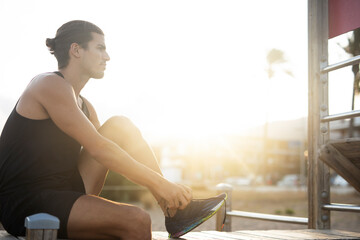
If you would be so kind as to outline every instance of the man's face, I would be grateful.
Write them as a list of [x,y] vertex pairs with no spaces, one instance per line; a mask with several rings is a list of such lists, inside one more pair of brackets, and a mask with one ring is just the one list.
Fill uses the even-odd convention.
[[104,76],[104,72],[106,68],[106,62],[110,60],[110,58],[107,52],[106,51],[106,47],[103,35],[95,33],[91,33],[93,38],[92,40],[88,42],[88,45],[87,49],[81,49],[82,51],[82,65],[83,67],[85,72],[88,73],[90,78],[100,79]]

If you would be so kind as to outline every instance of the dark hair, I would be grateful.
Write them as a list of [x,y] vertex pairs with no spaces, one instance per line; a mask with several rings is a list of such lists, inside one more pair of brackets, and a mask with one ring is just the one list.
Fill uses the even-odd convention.
[[103,31],[98,27],[90,22],[79,20],[75,20],[66,23],[61,26],[57,31],[55,38],[46,38],[46,46],[48,47],[51,54],[54,54],[58,62],[58,67],[59,69],[63,68],[67,66],[69,61],[69,50],[72,43],[77,43],[82,47],[86,49],[88,45],[86,44],[92,40],[92,32],[104,35]]

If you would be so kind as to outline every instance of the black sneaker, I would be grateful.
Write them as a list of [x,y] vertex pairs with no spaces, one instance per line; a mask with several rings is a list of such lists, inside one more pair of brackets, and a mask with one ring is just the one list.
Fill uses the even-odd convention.
[[211,217],[224,205],[227,195],[224,193],[215,197],[206,199],[193,199],[184,210],[177,210],[175,216],[171,217],[165,217],[165,223],[166,229],[169,234],[169,238],[177,238],[183,235],[192,230],[207,220]]

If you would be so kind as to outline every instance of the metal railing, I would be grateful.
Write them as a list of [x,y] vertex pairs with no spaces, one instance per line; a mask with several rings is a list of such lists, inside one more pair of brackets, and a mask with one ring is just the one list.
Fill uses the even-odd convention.
[[[232,193],[233,189],[230,184],[221,183],[216,186],[218,193],[226,193],[228,197],[227,196],[226,203],[226,208],[218,212],[217,216],[216,225],[216,229],[220,231],[223,228],[224,231],[231,231],[231,217],[238,217],[254,219],[267,221],[287,223],[291,224],[295,224],[308,225],[308,218],[302,217],[285,216],[269,214],[250,212],[234,210],[231,209],[232,203]],[[324,204],[321,208],[332,211],[360,212],[360,205],[346,204],[332,203],[330,204]],[[223,220],[224,213],[227,218],[223,224]]]
[[[301,217],[285,216],[269,214],[251,212],[239,211],[231,209],[232,203],[232,193],[233,189],[230,184],[221,183],[216,186],[218,193],[227,193],[226,205],[225,203],[226,208],[221,210],[217,213],[216,224],[216,230],[220,231],[221,230],[227,231],[231,231],[231,217],[240,217],[261,220],[269,221],[286,223],[293,224],[297,224],[308,225],[308,218]],[[224,214],[226,218],[224,223]]]
[[360,55],[358,56],[356,56],[341,62],[340,62],[330,65],[327,66],[322,69],[322,73],[328,73],[328,72],[343,68],[349,66],[355,65],[360,63]]
[[226,212],[226,216],[231,216],[247,218],[262,220],[270,221],[287,223],[296,224],[300,224],[307,225],[308,223],[308,218],[301,217],[283,216],[279,215],[267,214],[251,212],[240,211],[232,210],[234,211]]
[[[330,72],[360,63],[360,55],[348,59],[334,64],[326,66],[321,69],[321,74],[326,75]],[[346,119],[352,119],[360,116],[360,110],[352,110],[352,111],[335,114],[323,116],[319,119],[321,123],[328,123],[334,121]],[[322,210],[332,211],[355,212],[360,212],[360,206],[349,204],[328,203],[330,204],[322,204],[321,207]],[[324,111],[328,110],[328,106],[324,105],[321,105],[321,110]],[[325,131],[323,133],[329,132],[331,130],[324,127]],[[322,79],[328,79],[328,77]]]
[[360,207],[359,205],[347,204],[338,204],[333,203],[331,204],[324,204],[322,208],[325,209],[335,211],[341,211],[356,212],[360,212]]
[[308,182],[309,209],[308,213],[309,219],[309,228],[320,229],[331,229],[330,210],[343,211],[358,211],[356,206],[349,206],[330,203],[330,183],[329,185],[330,167],[324,162],[320,160],[320,153],[324,145],[328,144],[330,140],[330,126],[329,122],[344,119],[359,117],[360,111],[354,111],[331,115],[329,113],[329,78],[328,73],[336,70],[355,65],[360,63],[360,55],[334,64],[328,64],[328,54],[329,28],[334,27],[329,24],[329,14],[333,14],[329,10],[330,1],[326,0],[308,0],[308,31],[309,81],[309,92],[308,96],[309,102],[308,128],[309,132],[308,137],[308,157],[309,161]]
[[[349,66],[355,65],[360,63],[360,55],[353,57],[344,61],[340,62],[330,65],[327,66],[322,69],[322,73],[328,73],[332,71],[336,70]],[[322,205],[322,209],[332,211],[339,211],[356,212],[360,212],[360,206],[357,205],[347,204],[329,203],[331,204],[326,204]],[[327,122],[358,117],[360,117],[360,110],[352,110],[352,111],[335,114],[322,117],[321,120],[322,123]]]
[[326,116],[321,119],[321,122],[327,122],[339,120],[344,119],[359,117],[360,115],[360,110],[352,110],[354,111],[347,112],[336,114]]
[[[327,73],[346,67],[355,65],[360,63],[360,55],[356,56],[340,62],[326,66],[327,67],[322,68],[322,73]],[[351,110],[353,111],[331,115],[321,118],[321,122],[327,122],[344,119],[359,117],[360,115],[360,110]]]

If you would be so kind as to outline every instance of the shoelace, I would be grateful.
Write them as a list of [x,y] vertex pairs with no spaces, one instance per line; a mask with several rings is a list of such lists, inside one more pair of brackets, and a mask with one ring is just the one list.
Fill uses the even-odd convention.
[[225,207],[224,213],[224,217],[223,222],[221,228],[220,232],[221,231],[222,231],[224,227],[226,219],[226,201],[224,198],[224,209]]

